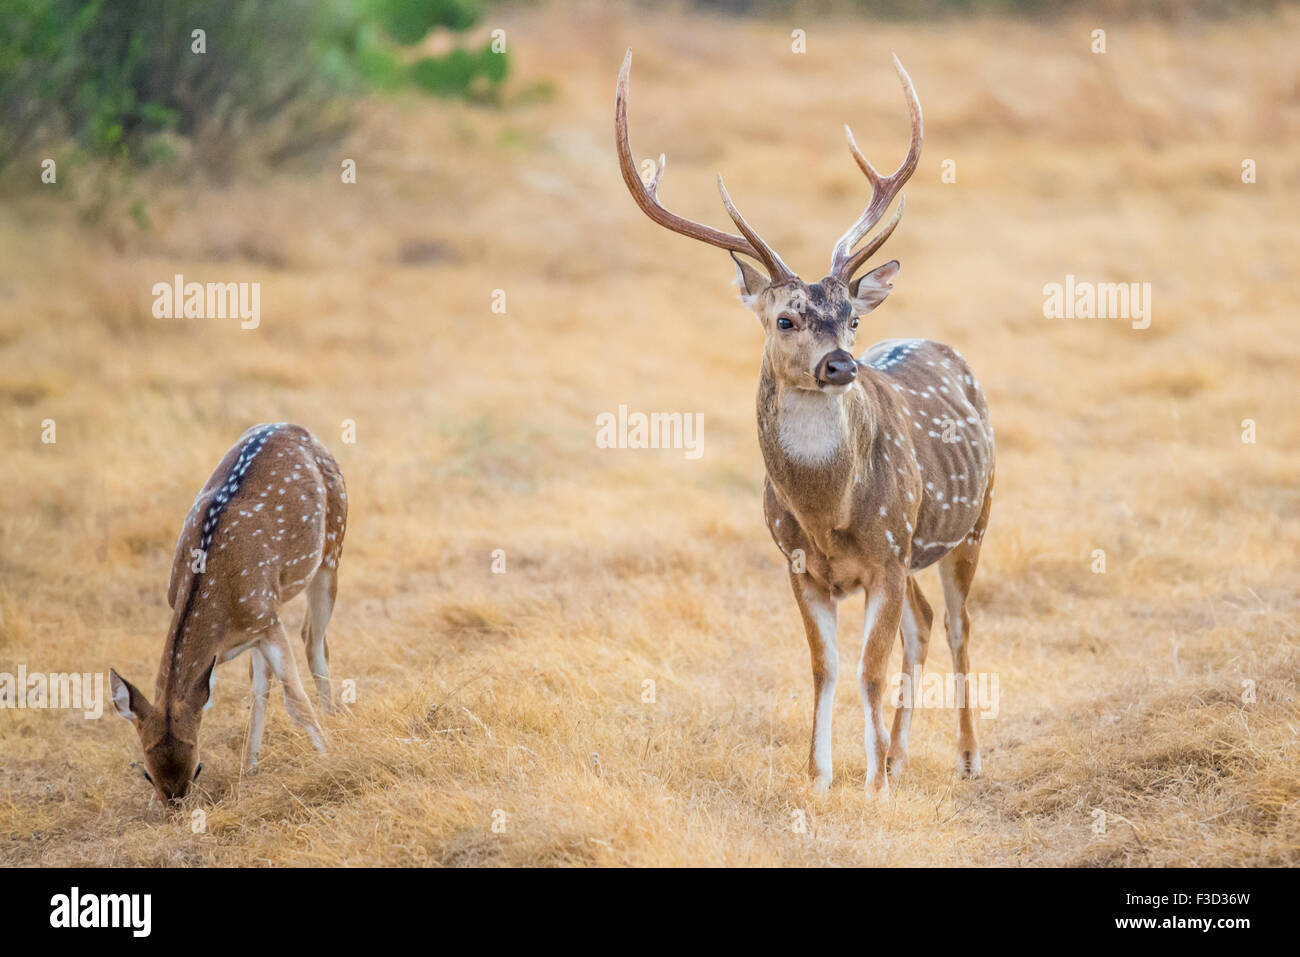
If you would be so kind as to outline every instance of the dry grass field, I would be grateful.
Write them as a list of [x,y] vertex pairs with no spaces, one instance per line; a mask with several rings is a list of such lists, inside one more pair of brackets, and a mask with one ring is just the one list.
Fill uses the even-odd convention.
[[[956,21],[944,25],[742,21],[586,7],[503,13],[518,85],[549,78],[554,98],[491,109],[406,97],[374,100],[349,140],[324,166],[251,174],[226,185],[146,181],[150,230],[117,216],[90,226],[78,215],[95,183],[7,187],[0,220],[0,672],[119,671],[150,692],[167,624],[166,587],[176,535],[200,484],[246,426],[285,419],[307,425],[336,454],[349,486],[351,514],[331,639],[333,673],[358,689],[351,713],[324,718],[332,749],[318,756],[273,691],[260,772],[239,772],[249,702],[247,658],[222,666],[202,737],[205,772],[181,816],[164,812],[139,774],[136,733],[114,714],[0,710],[0,863],[34,865],[1276,865],[1300,862],[1300,571],[1300,422],[1295,413],[1299,359],[1300,73],[1296,16],[1202,24]],[[999,676],[999,714],[980,721],[984,777],[957,779],[953,711],[917,710],[909,771],[883,803],[865,802],[862,714],[854,679],[863,602],[842,605],[833,789],[819,798],[804,783],[812,706],[807,646],[779,554],[763,525],[754,404],[762,332],[738,300],[728,256],[653,227],[632,204],[617,173],[612,127],[614,81],[626,46],[635,49],[630,116],[637,155],[669,154],[664,199],[676,212],[724,226],[713,178],[719,170],[747,218],[810,280],[823,275],[833,242],[862,209],[867,190],[842,141],[846,121],[876,165],[892,170],[906,148],[907,115],[889,57],[896,50],[913,77],[926,114],[926,146],[891,253],[903,263],[892,298],[866,321],[858,341],[920,335],[956,345],[981,375],[998,435],[998,492],[972,600],[974,670]],[[178,273],[197,281],[260,281],[262,324],[153,318],[151,286]],[[704,414],[703,454],[597,448],[595,418],[619,407]],[[1152,283],[1152,322],[1044,318],[1042,286],[1065,278]],[[947,673],[950,659],[937,624],[928,668]],[[341,158],[357,160],[357,185],[339,183]],[[1088,51],[1095,26],[1107,28],[1109,53]],[[793,28],[807,29],[808,54],[790,53]],[[1258,183],[1241,183],[1243,159],[1257,161]],[[57,421],[57,443],[40,442],[42,420]],[[942,160],[955,160],[957,182],[940,182]],[[300,598],[285,619],[296,645]],[[921,583],[938,606],[933,571]]]

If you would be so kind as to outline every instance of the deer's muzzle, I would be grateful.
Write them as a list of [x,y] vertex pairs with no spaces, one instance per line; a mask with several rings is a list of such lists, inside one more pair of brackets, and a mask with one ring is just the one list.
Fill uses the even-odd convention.
[[824,356],[818,364],[814,373],[819,384],[840,386],[850,384],[857,377],[857,365],[852,355],[845,350],[837,349]]

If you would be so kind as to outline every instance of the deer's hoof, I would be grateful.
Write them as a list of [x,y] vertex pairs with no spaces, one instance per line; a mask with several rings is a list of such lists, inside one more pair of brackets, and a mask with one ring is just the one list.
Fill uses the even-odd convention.
[[961,778],[978,778],[981,773],[981,761],[978,749],[959,751],[958,770]]
[[906,752],[901,752],[886,758],[886,770],[888,778],[898,778],[904,775],[908,767],[909,760]]
[[876,803],[888,800],[890,793],[889,781],[887,775],[883,774],[874,779],[868,779],[866,789],[866,796],[868,803]]

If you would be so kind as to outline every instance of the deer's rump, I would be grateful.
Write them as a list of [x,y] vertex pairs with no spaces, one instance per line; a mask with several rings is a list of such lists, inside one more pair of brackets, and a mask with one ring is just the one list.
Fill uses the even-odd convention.
[[858,361],[880,372],[887,381],[897,429],[887,428],[888,441],[912,459],[921,479],[922,495],[911,543],[911,570],[919,570],[932,564],[969,537],[982,535],[986,500],[990,493],[994,467],[993,433],[984,395],[969,365],[954,348],[924,339],[892,339],[873,345]]

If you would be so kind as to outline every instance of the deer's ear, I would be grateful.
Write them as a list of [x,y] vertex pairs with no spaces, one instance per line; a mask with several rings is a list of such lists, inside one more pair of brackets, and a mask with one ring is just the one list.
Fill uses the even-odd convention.
[[213,702],[212,694],[215,683],[215,667],[218,659],[214,656],[209,665],[190,688],[188,695],[190,703],[195,706],[201,706],[204,711],[210,708]]
[[736,267],[737,273],[735,283],[741,290],[741,299],[748,308],[755,309],[760,295],[770,284],[769,278],[747,261],[740,258],[733,252],[730,254]]
[[863,316],[875,309],[889,294],[892,289],[892,282],[900,267],[898,260],[893,260],[866,273],[851,282],[849,287],[852,307],[856,315]]
[[128,720],[137,721],[142,720],[152,709],[152,705],[139,689],[118,675],[114,669],[110,669],[110,687],[115,708],[120,715]]

